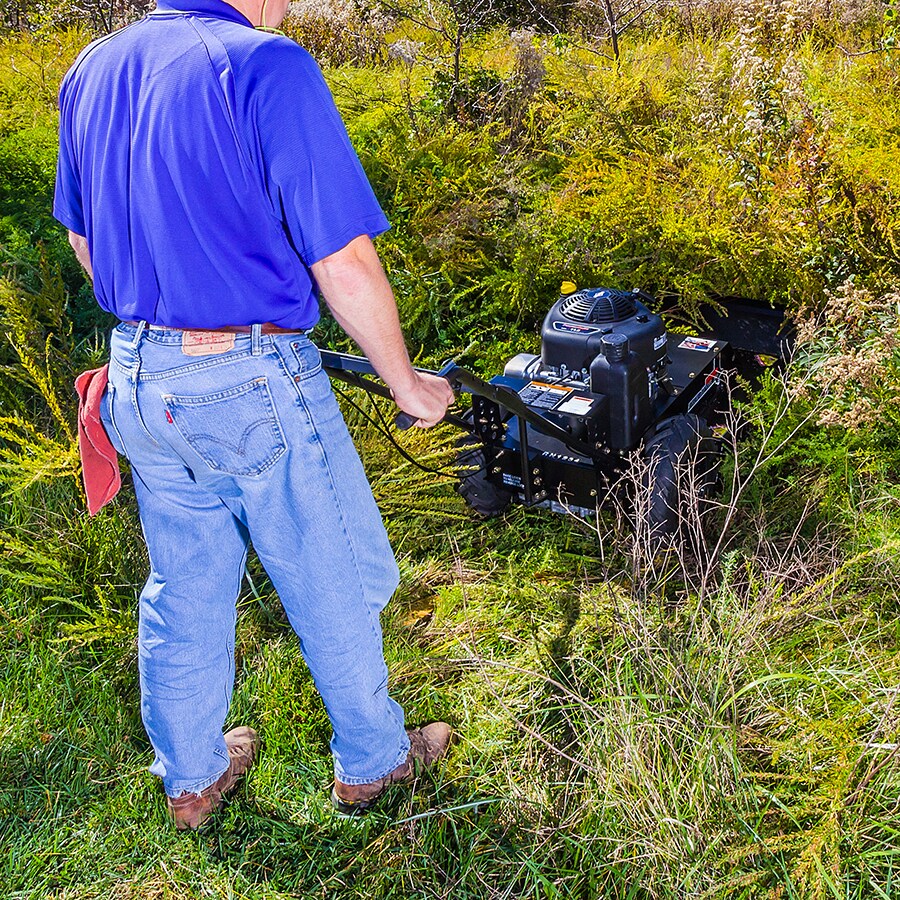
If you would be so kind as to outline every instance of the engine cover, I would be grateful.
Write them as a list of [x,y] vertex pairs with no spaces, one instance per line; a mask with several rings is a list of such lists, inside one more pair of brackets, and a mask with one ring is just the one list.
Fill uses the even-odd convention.
[[665,364],[667,353],[666,332],[661,318],[650,310],[640,299],[638,291],[622,291],[605,288],[590,288],[560,298],[549,311],[543,323],[541,369],[553,372],[561,377],[589,382],[592,361],[601,353],[601,341],[604,335],[615,333],[626,335],[630,349],[649,371],[661,371]]

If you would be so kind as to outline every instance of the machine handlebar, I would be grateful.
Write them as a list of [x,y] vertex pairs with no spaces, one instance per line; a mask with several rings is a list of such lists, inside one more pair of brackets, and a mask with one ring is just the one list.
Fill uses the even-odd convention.
[[[451,375],[457,368],[456,363],[451,360],[444,363],[440,370],[436,372],[431,372],[427,370],[416,369],[416,371],[428,374],[434,374],[447,380],[451,388],[455,391],[454,381]],[[414,426],[419,419],[401,410],[395,417],[394,422],[395,427],[400,431],[404,431]]]
[[[446,378],[455,392],[461,390],[483,397],[496,403],[543,433],[561,440],[566,446],[589,457],[596,455],[596,448],[575,437],[557,423],[549,420],[525,404],[514,390],[507,387],[486,382],[473,373],[450,360],[437,371],[415,368],[420,372]],[[363,357],[322,350],[321,354],[324,367],[329,373],[352,385],[389,399],[394,399],[386,386],[370,381],[364,375],[378,375],[369,360]],[[405,412],[400,412],[395,418],[395,425],[401,431],[413,426],[417,420]],[[448,412],[442,420],[469,432],[473,431],[472,424]]]

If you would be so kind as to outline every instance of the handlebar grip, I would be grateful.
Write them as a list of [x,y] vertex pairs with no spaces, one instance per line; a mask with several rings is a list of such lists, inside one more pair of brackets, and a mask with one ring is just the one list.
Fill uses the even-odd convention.
[[401,411],[396,416],[394,422],[395,427],[400,431],[404,431],[413,427],[418,420],[417,418],[405,412]]
[[[396,416],[394,420],[395,427],[400,431],[404,431],[414,426],[420,420],[401,410]],[[453,383],[450,377],[452,373],[456,368],[456,364],[452,359],[443,364],[440,370],[434,373],[428,373],[446,378],[453,388]]]

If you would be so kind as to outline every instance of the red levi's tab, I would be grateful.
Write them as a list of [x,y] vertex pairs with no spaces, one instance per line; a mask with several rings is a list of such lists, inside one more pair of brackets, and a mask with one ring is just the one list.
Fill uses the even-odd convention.
[[108,364],[100,368],[81,373],[75,380],[75,388],[79,397],[78,420],[78,442],[89,515],[93,516],[116,496],[121,486],[121,478],[116,451],[108,437],[100,416],[100,407],[108,380]]

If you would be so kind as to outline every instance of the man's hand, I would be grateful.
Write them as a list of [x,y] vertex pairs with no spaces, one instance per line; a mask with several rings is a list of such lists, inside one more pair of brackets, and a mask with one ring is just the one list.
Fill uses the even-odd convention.
[[415,426],[423,428],[432,427],[444,417],[448,406],[454,402],[455,397],[446,379],[431,374],[414,372],[416,380],[410,390],[402,396],[394,392],[394,400],[402,410],[417,419]]
[[430,427],[442,419],[455,396],[445,379],[418,373],[412,368],[403,338],[393,294],[370,238],[364,235],[356,238],[342,249],[311,265],[312,273],[326,302],[339,324],[361,348],[380,376],[391,390],[399,407],[405,412],[417,418],[416,426]]

